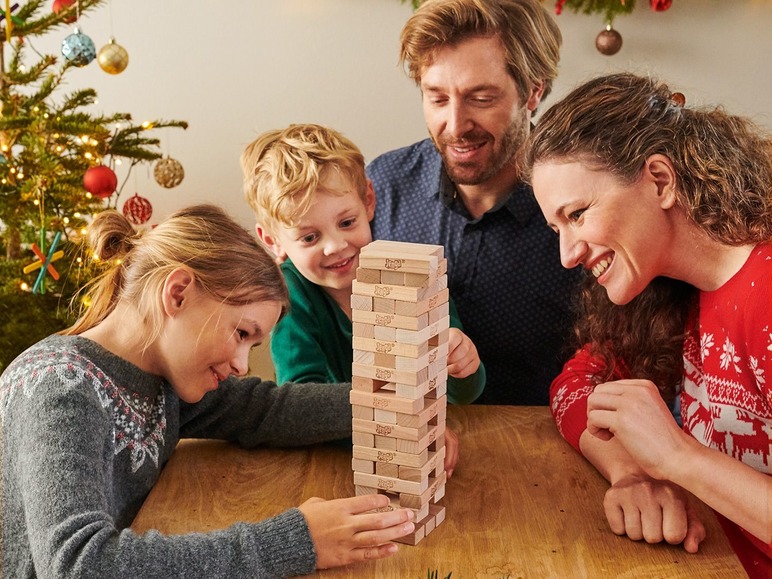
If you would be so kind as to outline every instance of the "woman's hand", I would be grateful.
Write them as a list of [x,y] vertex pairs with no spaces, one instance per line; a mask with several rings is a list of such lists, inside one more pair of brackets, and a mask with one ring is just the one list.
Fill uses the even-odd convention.
[[391,556],[397,552],[398,547],[393,541],[414,531],[414,511],[407,509],[385,510],[381,512],[372,512],[389,507],[389,498],[384,494],[370,494],[356,497],[332,500],[325,500],[318,498],[310,498],[299,507],[307,522],[317,555],[317,568],[321,569],[345,565],[369,559],[378,559]]
[[480,359],[476,347],[469,337],[457,328],[450,328],[448,338],[448,356],[447,360],[448,368],[448,374],[456,378],[464,378],[474,373],[480,367]]

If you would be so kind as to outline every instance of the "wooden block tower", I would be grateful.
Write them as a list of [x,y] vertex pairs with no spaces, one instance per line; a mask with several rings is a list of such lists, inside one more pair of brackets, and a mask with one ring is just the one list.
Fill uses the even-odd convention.
[[445,509],[441,502],[445,492],[444,441],[447,400],[447,369],[449,310],[446,262],[442,246],[386,241],[374,241],[360,251],[358,273],[352,289],[353,355],[351,399],[353,420],[353,458],[354,482],[357,495],[376,493],[389,495],[391,502],[389,509],[410,508],[415,511],[416,531],[399,541],[415,545],[445,519]]

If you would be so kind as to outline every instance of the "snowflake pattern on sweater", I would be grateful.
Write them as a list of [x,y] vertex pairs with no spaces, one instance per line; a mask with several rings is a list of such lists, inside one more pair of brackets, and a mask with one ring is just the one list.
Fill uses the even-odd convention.
[[112,413],[115,456],[126,450],[131,453],[131,472],[136,472],[148,458],[158,467],[160,445],[164,444],[164,433],[166,429],[165,396],[162,388],[153,397],[141,395],[115,383],[93,362],[75,353],[59,350],[44,342],[27,350],[14,361],[3,375],[0,384],[0,409],[4,410],[18,392],[30,398],[41,384],[48,386],[52,383],[75,387],[80,384],[91,384],[103,407]]

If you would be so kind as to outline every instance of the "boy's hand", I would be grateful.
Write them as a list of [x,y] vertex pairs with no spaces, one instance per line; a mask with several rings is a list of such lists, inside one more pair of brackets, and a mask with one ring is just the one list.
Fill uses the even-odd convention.
[[479,368],[480,360],[476,347],[469,337],[457,328],[450,328],[448,340],[448,374],[453,377],[458,378],[464,378],[472,374]]
[[317,568],[322,569],[344,565],[370,559],[378,559],[388,557],[396,553],[398,548],[392,541],[413,532],[415,528],[413,511],[409,509],[400,509],[382,512],[368,512],[389,506],[389,497],[380,493],[333,500],[311,498],[298,507],[306,519],[317,555]]

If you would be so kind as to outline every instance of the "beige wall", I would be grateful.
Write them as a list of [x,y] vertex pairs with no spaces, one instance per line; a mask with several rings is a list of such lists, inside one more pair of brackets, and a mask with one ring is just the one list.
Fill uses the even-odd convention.
[[[81,20],[81,29],[101,48],[111,35],[130,52],[130,65],[124,73],[111,77],[94,64],[68,73],[68,89],[93,86],[101,96],[97,110],[131,112],[135,119],[176,118],[190,121],[189,131],[162,131],[165,152],[181,161],[187,173],[181,186],[167,191],[154,182],[151,169],[136,170],[124,191],[124,199],[136,192],[150,199],[155,209],[153,221],[163,218],[168,212],[196,201],[211,200],[222,204],[251,228],[251,215],[241,196],[238,157],[245,144],[261,131],[295,122],[318,122],[336,127],[359,144],[368,160],[386,150],[409,143],[425,136],[418,91],[396,66],[398,34],[411,9],[397,0],[232,0],[208,3],[198,0],[110,0],[101,8]],[[628,68],[656,74],[670,81],[694,103],[725,103],[730,110],[754,116],[761,123],[772,128],[772,77],[769,73],[772,45],[772,0],[675,0],[669,12],[652,13],[646,0],[640,0],[633,15],[618,18],[615,25],[625,39],[621,52],[610,58],[596,52],[594,38],[603,27],[602,17],[566,13],[556,18],[564,35],[561,75],[546,106],[581,81],[602,72]],[[31,43],[39,52],[58,53],[62,39],[73,30],[70,25]],[[544,2],[551,10],[553,0]]]

